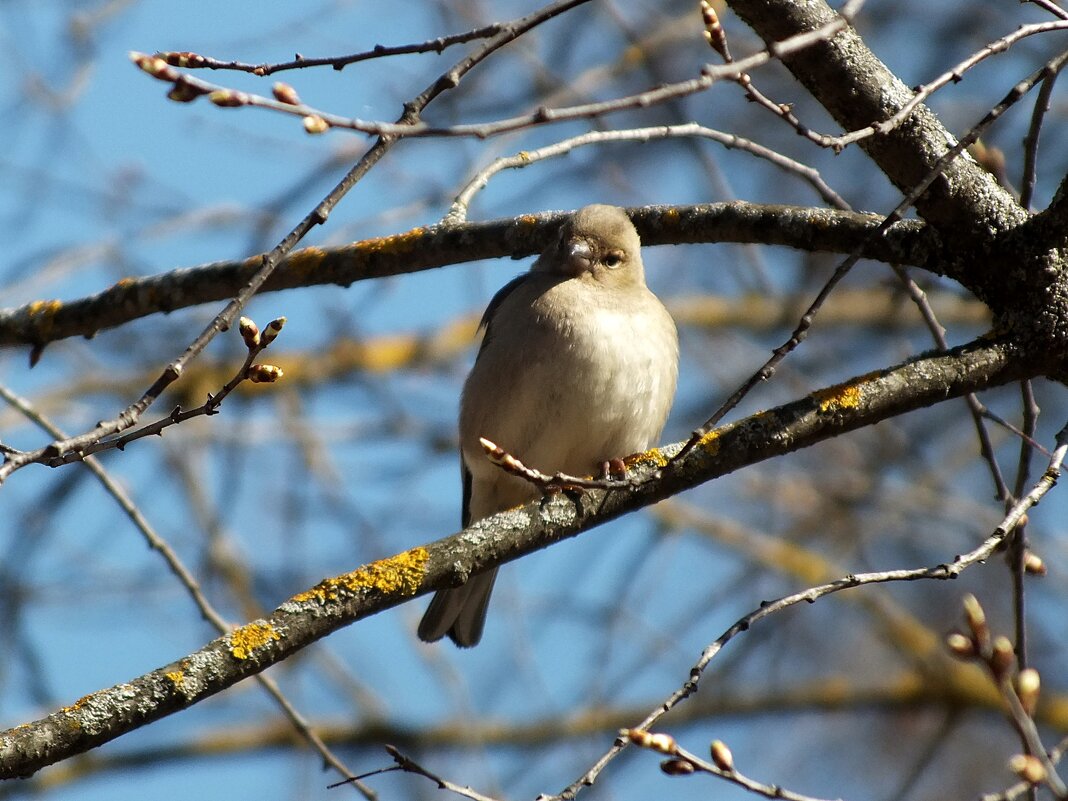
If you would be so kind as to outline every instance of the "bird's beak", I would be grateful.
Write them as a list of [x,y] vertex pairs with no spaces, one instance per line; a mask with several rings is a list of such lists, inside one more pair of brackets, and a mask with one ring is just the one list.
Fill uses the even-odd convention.
[[593,251],[589,243],[585,240],[577,240],[569,243],[566,247],[566,261],[568,272],[576,276],[588,271],[592,268],[593,262]]

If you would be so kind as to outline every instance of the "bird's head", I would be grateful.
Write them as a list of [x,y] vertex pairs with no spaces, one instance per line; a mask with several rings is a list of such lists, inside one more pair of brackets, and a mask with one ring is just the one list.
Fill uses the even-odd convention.
[[640,250],[640,239],[630,219],[621,208],[605,205],[590,205],[575,212],[561,227],[558,239],[540,258],[536,269],[585,280],[592,280],[608,286],[644,285],[644,274]]

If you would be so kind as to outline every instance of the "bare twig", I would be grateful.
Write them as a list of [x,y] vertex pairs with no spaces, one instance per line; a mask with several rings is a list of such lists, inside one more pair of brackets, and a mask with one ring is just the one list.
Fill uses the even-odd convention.
[[[1022,499],[1018,501],[989,536],[977,547],[968,553],[957,555],[952,561],[929,567],[853,574],[765,603],[742,617],[705,649],[697,663],[691,668],[689,678],[670,696],[633,728],[646,731],[668,712],[696,691],[705,670],[711,662],[734,637],[746,631],[762,619],[803,602],[812,603],[828,595],[870,584],[924,580],[952,580],[973,565],[984,562],[1005,540],[1017,526],[1022,518],[1057,482],[1068,448],[1068,424],[1057,434],[1057,447],[1043,476]],[[590,769],[554,798],[570,801],[584,787],[593,784],[604,769],[625,747],[627,741],[620,738]]]
[[[255,383],[273,383],[283,377],[283,371],[273,365],[253,363],[273,339],[273,335],[270,340],[261,340],[249,345],[248,352],[242,365],[218,392],[209,395],[204,404],[192,409],[184,410],[177,405],[169,415],[143,427],[114,436],[107,437],[78,450],[72,450],[55,456],[43,455],[35,460],[52,467],[56,467],[82,460],[93,454],[112,449],[124,450],[131,442],[153,435],[160,436],[168,428],[199,416],[212,416],[218,413],[223,401],[246,380]],[[280,331],[287,319],[281,316],[268,325],[268,330]],[[28,457],[27,453],[10,450],[8,456],[12,459],[23,459]]]
[[884,120],[839,136],[820,137],[819,144],[838,150],[867,137],[888,133],[902,124],[917,106],[938,90],[951,83],[959,83],[965,73],[989,57],[1004,52],[1017,42],[1030,36],[1055,31],[1068,30],[1068,21],[1028,24],[990,43],[926,84],[916,87],[912,98],[890,117]]
[[[734,407],[758,384],[771,378],[780,362],[804,341],[816,315],[830,293],[860,259],[865,242],[840,263],[801,318],[789,339],[773,351],[771,357],[734,392],[704,424],[695,430],[684,448],[676,455],[675,460],[685,457],[716,425]],[[924,177],[883,220],[868,236],[872,239],[881,236],[892,224],[901,219],[904,214],[946,168],[958,156],[1013,105],[1050,73],[1060,69],[1068,60],[1068,51],[1055,58],[1017,85],[953,146],[942,155]]]
[[1064,9],[1054,0],[1026,0],[1064,20],[1068,20],[1068,12]]
[[[846,20],[840,17],[814,30],[796,35],[730,65],[720,66],[706,65],[698,77],[661,86],[639,93],[599,102],[556,108],[542,107],[522,115],[481,123],[435,126],[416,120],[391,123],[344,117],[305,104],[287,102],[214,84],[178,71],[161,59],[141,53],[131,53],[131,59],[148,74],[172,85],[171,99],[187,102],[208,94],[213,103],[225,107],[253,106],[317,121],[313,132],[317,133],[330,128],[342,128],[382,137],[471,137],[484,138],[540,125],[602,116],[611,113],[653,105],[705,91],[721,80],[736,80],[741,71],[753,69],[832,37],[847,26]],[[571,5],[589,0],[572,0]]]
[[[1033,789],[1033,784],[1022,781],[1011,786],[1003,792],[980,795],[980,801],[1012,801],[1027,792]],[[1059,762],[1068,750],[1068,737],[1064,737],[1054,748],[1049,750],[1049,757],[1054,764]]]
[[[332,210],[358,181],[380,160],[396,141],[395,136],[383,135],[366,152],[342,179],[298,225],[263,258],[262,265],[248,282],[180,356],[168,365],[160,376],[142,396],[113,419],[99,423],[93,430],[26,453],[16,458],[8,456],[0,467],[0,484],[13,472],[33,462],[83,449],[110,435],[129,429],[168,386],[180,377],[187,363],[199,355],[218,332],[227,329],[245,305],[271,275],[279,262],[314,226],[324,223]],[[455,87],[468,72],[494,52],[538,25],[588,0],[558,0],[502,26],[501,32],[486,42],[473,53],[460,60],[415,98],[406,104],[398,122],[401,127],[417,124],[422,111],[440,94]],[[157,59],[167,70],[171,69],[161,59]]]
[[261,76],[267,76],[277,72],[323,66],[328,66],[339,72],[347,65],[367,60],[398,55],[433,52],[439,54],[449,47],[478,39],[485,39],[499,34],[503,26],[498,22],[466,32],[438,37],[419,43],[396,46],[377,45],[369,50],[344,56],[313,58],[298,56],[291,61],[271,64],[264,63],[257,65],[234,61],[223,61],[190,52],[159,52],[154,56],[164,59],[169,65],[193,69],[202,68],[217,70],[230,70],[246,72]]
[[712,747],[713,761],[705,760],[682,748],[671,735],[650,732],[643,729],[625,729],[620,732],[620,738],[640,747],[667,755],[671,758],[661,763],[661,769],[670,775],[687,775],[697,771],[716,776],[756,794],[771,799],[785,799],[789,801],[823,801],[817,798],[794,792],[777,785],[768,785],[746,776],[735,768],[730,750],[720,741],[714,741]]
[[396,762],[396,768],[405,772],[425,777],[435,783],[440,789],[444,789],[474,801],[498,801],[494,797],[485,795],[476,791],[469,786],[462,786],[449,781],[430,771],[391,745],[386,745],[385,749]]
[[[1007,706],[1010,720],[1020,736],[1026,756],[1016,761],[1016,771],[1033,785],[1047,784],[1057,798],[1062,799],[1068,795],[1068,789],[1058,774],[1053,761],[1042,743],[1033,715],[1038,701],[1040,681],[1038,672],[1032,669],[1022,669],[1014,656],[1012,643],[1004,636],[995,636],[991,630],[984,610],[975,596],[970,594],[964,597],[964,613],[966,630],[952,632],[947,638],[947,644],[954,655],[961,660],[978,662],[985,666]],[[1068,442],[1067,427],[1058,436],[1058,440]]]
[[1056,70],[1045,77],[1036,99],[1027,135],[1024,139],[1024,159],[1023,174],[1021,185],[1020,205],[1030,211],[1036,182],[1037,164],[1037,155],[1040,133],[1046,115],[1050,109],[1052,92],[1060,70]]
[[[488,439],[480,437],[480,443],[489,461],[509,473],[527,481],[544,493],[550,493],[555,491],[584,490],[596,489],[600,490],[635,489],[648,479],[627,479],[578,477],[563,473],[557,473],[551,476],[527,465]],[[660,476],[654,472],[654,479]]]
[[696,123],[621,130],[595,131],[569,138],[545,147],[497,159],[477,173],[460,191],[442,222],[448,226],[466,221],[468,208],[475,195],[485,187],[493,176],[506,169],[521,169],[542,160],[564,155],[579,147],[606,142],[631,141],[645,142],[658,139],[690,137],[711,139],[730,149],[739,149],[766,160],[808,182],[826,202],[838,208],[848,209],[848,204],[823,180],[818,171],[748,139],[705,127]]
[[[83,459],[85,465],[122,509],[152,549],[158,552],[200,611],[202,616],[221,634],[227,634],[234,628],[214,607],[204,593],[197,579],[166,540],[155,529],[118,482],[114,480],[95,457],[89,455]],[[325,762],[342,775],[350,776],[351,772],[318,735],[307,720],[288,699],[271,676],[260,672],[255,678],[279,706],[295,730],[318,752]],[[0,384],[0,397],[58,440],[66,438],[65,433],[34,408],[31,403]],[[357,787],[364,796],[373,801],[378,795],[360,782]]]

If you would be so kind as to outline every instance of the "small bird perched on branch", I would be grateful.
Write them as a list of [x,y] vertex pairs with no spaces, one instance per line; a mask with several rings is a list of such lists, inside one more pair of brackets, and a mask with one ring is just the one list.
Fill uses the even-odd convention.
[[[493,298],[480,322],[486,334],[463,390],[459,423],[464,527],[492,514],[529,502],[538,496],[538,488],[492,464],[485,456],[479,437],[487,438],[531,466],[550,474],[596,475],[605,463],[649,448],[660,435],[672,404],[677,378],[678,344],[675,324],[661,302],[646,286],[638,233],[622,208],[593,204],[578,211],[562,225],[557,239],[536,261],[529,272],[509,282]],[[462,587],[437,591],[418,628],[419,638],[430,643],[448,635],[459,647],[473,647],[481,639],[496,568],[474,576]]]

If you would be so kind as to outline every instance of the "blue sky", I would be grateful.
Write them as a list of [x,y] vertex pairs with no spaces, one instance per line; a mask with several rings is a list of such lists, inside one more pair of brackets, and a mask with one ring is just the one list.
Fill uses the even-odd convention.
[[[524,13],[531,3],[379,4],[354,2],[7,3],[0,7],[0,226],[7,246],[0,262],[0,306],[91,294],[122,278],[248,256],[271,247],[337,181],[367,143],[349,132],[306,135],[298,120],[261,111],[169,102],[165,87],[131,66],[127,51],[185,50],[256,63],[412,42]],[[793,577],[757,568],[734,550],[648,514],[633,516],[505,568],[484,644],[470,653],[420,645],[413,635],[421,600],[355,625],[272,672],[298,706],[319,723],[461,727],[484,718],[512,726],[556,718],[577,707],[649,707],[683,681],[701,648],[762,599],[797,589]],[[452,447],[459,386],[474,351],[400,372],[347,374],[304,396],[277,387],[228,401],[221,412],[102,459],[201,579],[209,596],[234,623],[248,619],[250,601],[268,609],[322,578],[456,530],[460,486]],[[0,490],[0,596],[5,597],[7,654],[0,659],[0,721],[11,726],[187,654],[215,635],[165,568],[85,471],[31,466]],[[789,537],[856,570],[935,563],[972,546],[999,517],[962,405],[946,404],[701,487],[682,500],[756,530]],[[562,103],[617,94],[691,76],[711,57],[685,3],[593,3],[501,53],[427,113],[441,123],[490,119],[528,108],[532,89],[557,91]],[[598,147],[495,178],[470,211],[475,220],[610,201],[622,205],[743,200],[816,204],[810,188],[734,150],[676,142]],[[528,264],[499,260],[353,285],[263,295],[247,311],[262,324],[280,314],[289,318],[277,352],[320,355],[339,339],[428,332],[481,309],[497,287]],[[36,402],[70,432],[112,415],[221,308],[220,304],[155,316],[115,331],[52,345],[33,371],[19,348],[0,352],[0,383]],[[337,244],[435,222],[469,176],[493,159],[592,128],[576,122],[492,139],[402,142],[346,199],[307,244]],[[700,748],[713,736],[728,740],[761,778],[818,795],[898,786],[875,768],[849,784],[850,747],[878,761],[878,738],[893,721],[863,714],[845,720],[803,709],[762,719],[739,713],[677,728]],[[277,798],[331,797],[315,756],[288,748],[119,768],[70,784],[58,769],[43,772],[41,792],[57,800],[189,795]],[[725,687],[758,691],[825,672],[872,676],[897,664],[865,638],[865,614],[845,599],[794,613],[726,652],[705,701]],[[911,82],[926,81],[984,43],[1040,15],[1016,3],[982,2],[965,21],[954,9],[871,2],[860,23],[876,51]],[[812,294],[831,261],[783,250],[722,245],[646,249],[650,285],[664,297]],[[838,156],[805,148],[798,136],[724,86],[673,107],[610,117],[613,127],[694,120],[759,140],[812,162],[858,207],[886,212],[898,200],[856,148]],[[603,733],[541,750],[518,745],[427,749],[419,758],[446,777],[511,799],[558,791],[607,748],[612,736]],[[930,347],[915,325],[891,331],[816,326],[810,342],[741,411],[764,408]],[[306,101],[346,115],[386,120],[463,52],[456,50],[283,75]],[[703,330],[683,328],[683,380],[665,440],[680,439],[779,344],[787,330]],[[202,740],[221,730],[255,733],[280,720],[260,688],[248,683],[109,745],[93,755],[117,759]],[[1034,40],[979,70],[932,102],[957,134],[1042,60],[1048,42]],[[1064,501],[1054,494],[1033,517],[1052,575],[1033,595],[1040,658],[1063,658],[1054,623],[1064,565]],[[880,596],[913,610],[935,631],[950,625],[965,587],[983,588],[1004,622],[1005,584],[991,568],[952,587],[889,589]],[[627,799],[666,791],[683,798],[736,792],[721,785],[659,776],[650,753],[620,759],[597,792]],[[847,753],[829,776],[798,743],[813,726],[832,729]],[[667,37],[652,76],[619,58],[628,37],[654,31]],[[1012,112],[990,137],[1007,151],[1015,181],[1030,105]],[[1066,169],[1051,127],[1037,199],[1046,202]],[[0,416],[0,440],[19,447],[40,446],[42,436],[6,409]],[[1040,384],[1043,442],[1063,423],[1064,391]],[[340,749],[354,771],[384,767],[389,761],[375,742]],[[383,797],[438,790],[421,780],[387,774],[372,781]],[[204,79],[268,94],[271,81],[233,72],[204,72]],[[816,125],[835,130],[795,84],[773,84]],[[239,364],[243,348],[234,333],[217,338],[203,358]],[[862,264],[846,284],[856,288],[889,287],[889,270]],[[1006,388],[983,397],[1000,414],[1017,415],[1016,392]],[[793,647],[807,639],[829,655],[828,663],[792,661]],[[1008,749],[1008,728],[981,720],[973,731]],[[725,15],[736,51],[757,47],[739,20]],[[938,727],[936,715],[907,720],[920,741]],[[823,525],[824,504],[834,495],[851,511]],[[999,455],[1013,466],[1016,444],[998,432]],[[124,383],[119,394],[84,389],[90,380]],[[949,330],[955,344],[979,333],[974,325]],[[960,34],[941,50],[930,44],[938,32]],[[226,566],[248,574],[243,597]],[[1064,101],[1055,98],[1054,119],[1064,121]]]

